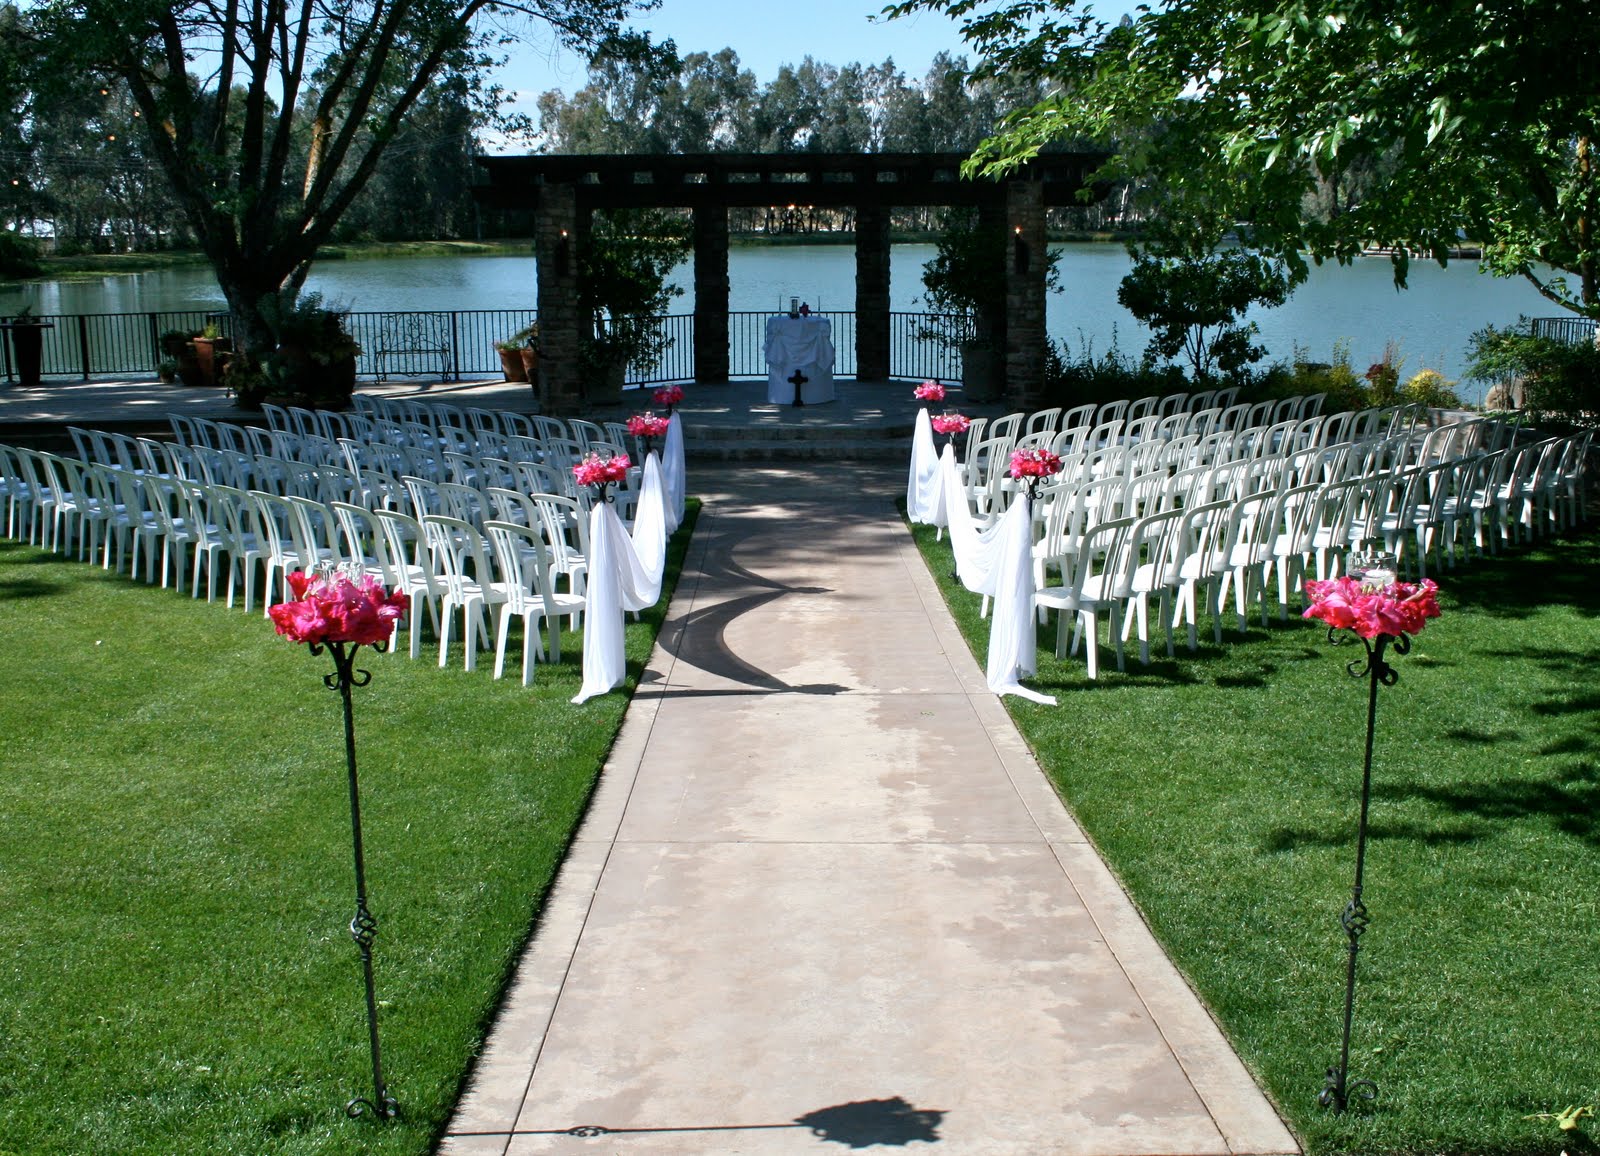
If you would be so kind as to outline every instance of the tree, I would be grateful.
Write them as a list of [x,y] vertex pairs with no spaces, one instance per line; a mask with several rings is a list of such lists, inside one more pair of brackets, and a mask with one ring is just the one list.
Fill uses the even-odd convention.
[[[897,16],[928,8],[957,16],[990,75],[1018,73],[1049,78],[1053,92],[987,142],[974,167],[1003,172],[1050,144],[1082,136],[1112,143],[1116,153],[1100,176],[1166,182],[1249,223],[1252,242],[1303,270],[1302,251],[1317,259],[1349,260],[1371,243],[1395,249],[1397,282],[1404,283],[1408,249],[1444,259],[1463,233],[1485,244],[1485,265],[1500,275],[1522,276],[1560,306],[1600,317],[1600,259],[1594,230],[1600,197],[1593,159],[1600,99],[1592,80],[1600,47],[1600,9],[1586,0],[1497,0],[1445,5],[1422,0],[1287,0],[1265,5],[1209,0],[1172,0],[1114,28],[1072,0],[908,0],[891,9]],[[1319,210],[1314,193],[1344,184],[1345,174],[1375,172],[1358,197]]]
[[238,322],[237,337],[248,354],[271,347],[271,334],[260,307],[282,289],[300,289],[319,245],[329,239],[424,93],[436,81],[452,77],[487,115],[499,110],[502,94],[483,80],[496,43],[520,30],[508,22],[519,12],[565,45],[587,49],[618,38],[621,20],[654,0],[545,0],[525,8],[480,0],[386,3],[381,0],[288,3],[284,0],[50,0],[34,11],[43,33],[38,47],[64,77],[81,78],[86,71],[125,87],[146,129],[151,156],[165,174]]

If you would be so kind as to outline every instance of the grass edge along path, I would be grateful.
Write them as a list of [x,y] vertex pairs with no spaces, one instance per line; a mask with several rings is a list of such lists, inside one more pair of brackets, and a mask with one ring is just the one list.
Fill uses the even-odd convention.
[[[1549,1114],[1600,1101],[1600,1054],[1591,1043],[1600,1003],[1600,954],[1594,947],[1600,888],[1600,616],[1600,540],[1591,532],[1468,563],[1439,575],[1443,617],[1428,624],[1409,655],[1395,659],[1399,684],[1380,691],[1365,899],[1373,919],[1361,948],[1350,1073],[1379,1084],[1377,1101],[1338,1117],[1316,1105],[1326,1068],[1338,1059],[1346,951],[1338,916],[1350,894],[1367,684],[1344,673],[1352,648],[1329,645],[1325,628],[1296,618],[1239,636],[1228,616],[1220,647],[1203,615],[1201,650],[1139,666],[1135,651],[1121,675],[1105,649],[1098,683],[1085,678],[1083,658],[1054,659],[1054,622],[1040,630],[1038,689],[1058,696],[1058,707],[1002,700],[1053,785],[1311,1156],[1553,1156],[1597,1151],[1589,1134],[1560,1131]],[[929,526],[910,530],[980,666],[988,640],[977,599],[953,581],[950,548]]]
[[385,1074],[402,1114],[392,1123],[343,1117],[346,1099],[372,1094],[359,959],[345,928],[355,905],[339,698],[321,685],[331,663],[276,635],[269,622],[0,539],[0,646],[7,655],[8,693],[0,699],[0,908],[7,919],[0,951],[0,1152],[10,1156],[344,1153],[423,1154],[435,1148],[592,791],[664,618],[699,508],[694,501],[671,542],[661,602],[626,626],[628,684],[577,707],[568,701],[581,684],[581,634],[564,634],[563,663],[539,666],[528,689],[512,670],[504,680],[462,671],[459,646],[444,670],[427,651],[419,661],[361,651],[373,680],[354,694],[370,903],[379,925],[374,957]]

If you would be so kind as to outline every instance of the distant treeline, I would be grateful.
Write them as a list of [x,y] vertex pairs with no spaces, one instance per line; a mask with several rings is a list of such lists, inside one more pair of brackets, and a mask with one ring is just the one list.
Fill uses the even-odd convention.
[[[556,90],[539,97],[536,118],[487,124],[460,83],[437,85],[420,101],[380,160],[374,176],[340,221],[335,242],[486,239],[530,235],[528,214],[479,211],[470,191],[478,173],[474,160],[493,139],[499,148],[555,153],[591,153],[968,151],[992,132],[1005,113],[1039,99],[1038,83],[1001,78],[971,79],[965,58],[940,54],[922,79],[909,78],[890,61],[837,67],[807,58],[763,86],[731,50],[682,55],[667,48],[644,60],[601,59],[590,67],[587,83],[569,97]],[[125,92],[87,85],[70,97],[36,105],[28,125],[27,179],[0,189],[0,224],[19,233],[37,235],[59,253],[147,252],[189,248],[194,244],[160,167],[150,158],[137,111]],[[778,207],[731,210],[734,233],[793,238],[854,231],[854,213],[848,210]],[[1113,233],[1129,227],[1127,197],[1115,194],[1096,204],[1051,212],[1056,233]],[[901,236],[932,232],[941,225],[940,210],[908,208],[895,214],[891,225]],[[0,133],[0,161],[21,149]]]

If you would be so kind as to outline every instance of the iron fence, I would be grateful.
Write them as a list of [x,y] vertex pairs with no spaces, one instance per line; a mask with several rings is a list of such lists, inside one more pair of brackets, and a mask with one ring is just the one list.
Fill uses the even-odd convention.
[[1600,343],[1600,329],[1594,319],[1578,317],[1559,317],[1555,318],[1536,318],[1530,320],[1530,332],[1533,337],[1545,338],[1573,345],[1595,344]]
[[[346,327],[362,349],[356,371],[364,378],[427,376],[450,380],[500,373],[501,364],[496,344],[532,324],[537,315],[530,309],[353,312],[346,315]],[[170,331],[197,332],[212,324],[228,335],[232,327],[226,313],[195,310],[108,314],[75,314],[40,317],[49,326],[43,330],[42,373],[44,377],[92,379],[156,374],[162,359],[161,336]],[[922,313],[890,314],[890,359],[892,377],[958,379],[962,370],[958,341],[969,334],[966,319]],[[677,314],[656,319],[666,346],[657,360],[628,366],[628,382],[636,384],[693,380],[695,357],[693,314]],[[734,379],[766,377],[765,328],[770,312],[754,311],[729,313],[729,373]],[[856,375],[856,315],[851,311],[818,313],[832,322],[836,376]],[[0,340],[0,359],[7,382],[16,379],[16,367],[10,341]]]

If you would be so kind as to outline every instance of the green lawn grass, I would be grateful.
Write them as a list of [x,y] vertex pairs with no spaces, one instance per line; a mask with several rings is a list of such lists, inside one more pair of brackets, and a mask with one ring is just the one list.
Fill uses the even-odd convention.
[[0,541],[0,643],[9,682],[0,706],[0,912],[0,1153],[12,1156],[123,1154],[426,1153],[435,1143],[590,793],[665,611],[694,515],[686,525],[673,539],[663,602],[627,628],[628,687],[576,707],[568,701],[581,684],[578,637],[566,636],[563,664],[538,666],[535,687],[420,661],[362,651],[372,684],[354,692],[370,902],[380,926],[374,952],[386,1075],[403,1116],[390,1124],[343,1117],[346,1099],[372,1095],[359,958],[345,928],[355,908],[340,698],[321,683],[332,662],[276,636],[268,621]]
[[[1202,619],[1202,650],[1118,672],[1105,650],[1099,682],[1086,680],[1082,659],[1054,659],[1054,625],[1040,632],[1039,689],[1059,696],[1055,708],[1007,697],[1006,705],[1062,796],[1310,1153],[1460,1154],[1593,1153],[1593,1141],[1535,1116],[1600,1101],[1600,952],[1596,935],[1600,879],[1600,541],[1581,535],[1438,574],[1443,612],[1395,663],[1399,684],[1380,691],[1365,899],[1374,922],[1362,942],[1351,1077],[1377,1081],[1378,1100],[1339,1117],[1316,1106],[1325,1070],[1339,1055],[1346,939],[1336,919],[1350,895],[1367,685],[1344,672],[1354,646],[1334,647],[1318,624],[1297,620],[1236,635],[1231,616],[1220,648]],[[952,583],[949,545],[921,526],[915,536],[981,663],[987,633],[976,598]]]

